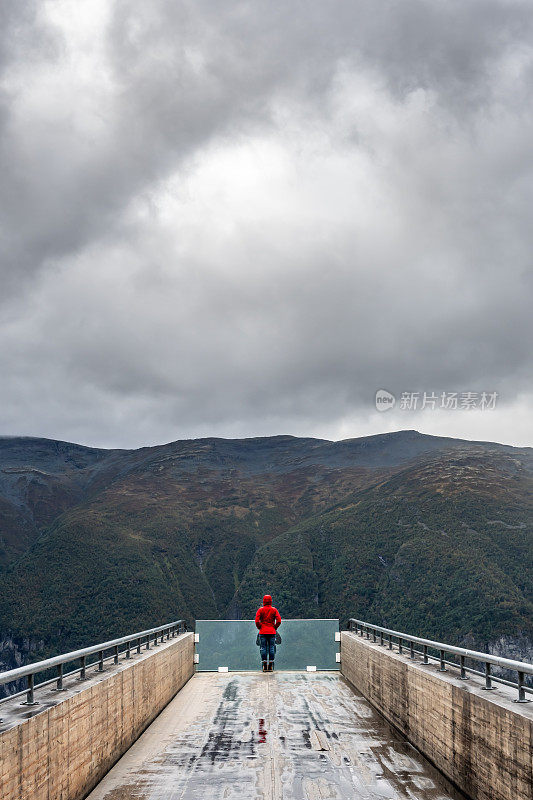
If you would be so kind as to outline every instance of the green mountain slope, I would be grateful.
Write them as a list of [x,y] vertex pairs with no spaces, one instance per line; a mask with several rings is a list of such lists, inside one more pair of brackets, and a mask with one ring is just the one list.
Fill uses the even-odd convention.
[[234,602],[241,614],[250,615],[257,601],[256,585],[266,583],[288,616],[341,617],[345,623],[350,615],[402,630],[455,642],[488,646],[499,637],[513,637],[528,650],[533,639],[533,517],[531,473],[518,458],[486,453],[475,457],[467,452],[446,455],[406,469],[376,487],[354,494],[349,501],[303,522],[263,546],[254,557]]

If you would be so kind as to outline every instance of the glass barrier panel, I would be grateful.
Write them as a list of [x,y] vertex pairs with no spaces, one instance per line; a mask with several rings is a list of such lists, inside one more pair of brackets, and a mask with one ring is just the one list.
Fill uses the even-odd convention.
[[[229,671],[256,671],[261,669],[261,660],[260,649],[256,642],[258,632],[253,620],[197,620],[195,631],[198,636],[196,651],[198,658],[197,671],[217,671],[219,667],[227,667]],[[310,665],[319,670],[339,670],[339,664],[335,658],[340,648],[335,636],[339,629],[339,619],[311,619],[307,620],[285,619],[279,629],[282,642],[276,646],[275,663],[276,670],[305,670]]]

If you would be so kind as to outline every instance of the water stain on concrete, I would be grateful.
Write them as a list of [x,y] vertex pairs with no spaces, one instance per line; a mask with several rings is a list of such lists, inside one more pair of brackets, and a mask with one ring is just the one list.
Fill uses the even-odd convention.
[[337,673],[287,673],[279,672],[267,675],[251,673],[196,674],[172,702],[91,794],[88,800],[304,800],[339,800],[355,798],[366,800],[456,800],[461,796],[451,790],[416,750],[389,726]]

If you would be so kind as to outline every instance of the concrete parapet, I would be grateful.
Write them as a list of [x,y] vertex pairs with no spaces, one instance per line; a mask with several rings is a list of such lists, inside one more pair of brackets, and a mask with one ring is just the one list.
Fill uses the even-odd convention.
[[453,668],[446,673],[439,673],[435,665],[425,665],[351,633],[343,632],[341,636],[341,670],[343,675],[422,753],[463,792],[474,800],[533,800],[533,704],[521,705],[513,703],[513,690],[501,685],[494,691],[483,691],[483,682],[474,676],[467,681],[461,681]]
[[20,700],[0,706],[0,712],[4,720],[0,726],[0,797],[4,800],[82,800],[170,701],[194,673],[194,642],[192,633],[186,633],[159,646],[109,668],[103,673],[93,672],[86,682],[77,683],[74,679],[69,679],[65,693],[54,693],[49,689],[42,689],[37,696],[41,705],[34,707],[21,706]]

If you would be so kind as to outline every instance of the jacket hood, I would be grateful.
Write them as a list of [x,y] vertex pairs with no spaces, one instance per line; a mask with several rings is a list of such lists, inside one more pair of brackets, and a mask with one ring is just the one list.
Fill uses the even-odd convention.
[[272,597],[269,595],[265,595],[263,598],[263,604],[264,606],[268,605],[272,605]]

